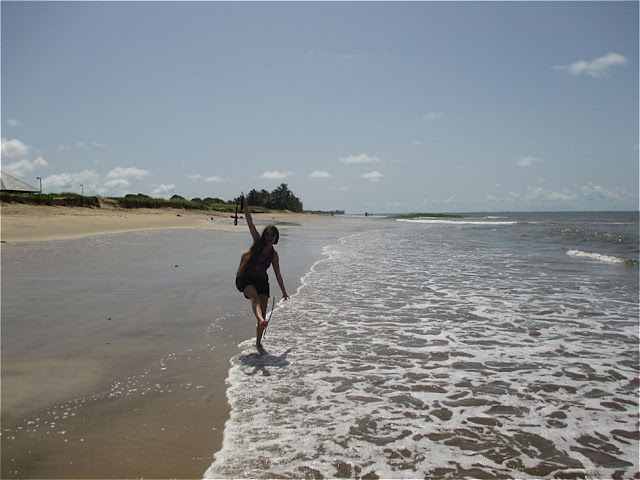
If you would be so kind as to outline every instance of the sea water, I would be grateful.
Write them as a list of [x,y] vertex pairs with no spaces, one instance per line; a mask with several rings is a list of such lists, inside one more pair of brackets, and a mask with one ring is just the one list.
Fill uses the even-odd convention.
[[232,359],[227,382],[231,414],[224,431],[224,441],[205,477],[330,478],[340,477],[389,478],[618,478],[638,478],[638,307],[638,213],[572,214],[491,214],[452,219],[375,220],[368,231],[346,237],[324,248],[324,255],[304,277],[296,295],[276,307],[264,341],[268,354],[258,355],[249,339],[240,345],[241,352]]

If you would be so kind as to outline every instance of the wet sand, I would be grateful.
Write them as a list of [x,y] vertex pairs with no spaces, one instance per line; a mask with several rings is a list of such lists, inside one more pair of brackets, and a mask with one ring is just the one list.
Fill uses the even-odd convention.
[[[37,207],[2,205],[2,478],[201,478],[222,442],[223,426],[229,415],[225,382],[231,357],[238,353],[238,344],[254,335],[255,325],[245,301],[232,285],[240,254],[249,246],[250,236],[243,220],[236,228],[229,216],[171,210],[161,211],[106,211],[60,207]],[[351,223],[338,218],[304,215],[264,215],[254,215],[258,226],[274,222],[281,228],[281,265],[289,293],[295,293],[302,275],[321,257],[321,248],[353,230]],[[278,286],[272,280],[272,292],[280,298]]]

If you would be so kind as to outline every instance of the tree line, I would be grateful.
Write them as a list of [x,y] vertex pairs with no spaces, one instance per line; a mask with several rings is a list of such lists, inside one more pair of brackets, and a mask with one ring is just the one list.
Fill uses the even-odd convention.
[[[238,198],[226,201],[219,198],[212,197],[187,199],[179,195],[174,195],[168,200],[161,198],[154,198],[142,193],[128,194],[123,197],[108,197],[107,200],[123,208],[177,208],[222,211],[234,211]],[[100,208],[101,204],[105,199],[98,196],[84,196],[73,193],[64,192],[59,194],[0,192],[0,201],[43,205],[78,206]],[[288,210],[294,212],[303,212],[303,202],[292,193],[286,184],[282,184],[271,192],[264,190],[258,191],[254,189],[247,194],[246,198],[250,206],[257,211],[266,210]]]
[[245,197],[250,206],[257,206],[277,210],[288,210],[294,212],[303,212],[303,202],[289,190],[288,185],[283,183],[271,192],[263,189],[259,191],[252,189]]
[[[271,192],[264,189],[260,190],[253,189],[245,195],[246,200],[250,206],[274,210],[287,210],[298,213],[303,211],[303,203],[288,187],[288,185],[283,183]],[[206,197],[205,199],[195,198],[190,202],[211,206],[223,204],[234,205],[238,202],[238,198],[226,201],[219,198]],[[174,194],[171,198],[172,201],[186,201],[186,198]]]

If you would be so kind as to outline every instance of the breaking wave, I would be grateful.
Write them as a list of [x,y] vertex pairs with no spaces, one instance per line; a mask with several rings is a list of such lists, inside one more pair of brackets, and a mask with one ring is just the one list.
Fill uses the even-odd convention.
[[573,257],[577,257],[586,258],[597,261],[610,264],[629,265],[633,266],[639,263],[635,260],[631,259],[627,259],[614,256],[591,252],[574,249],[567,250],[567,255]]

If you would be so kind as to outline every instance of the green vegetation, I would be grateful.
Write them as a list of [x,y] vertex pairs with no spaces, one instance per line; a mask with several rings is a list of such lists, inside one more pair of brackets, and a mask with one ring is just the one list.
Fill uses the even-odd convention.
[[[129,194],[123,197],[114,197],[84,196],[73,193],[50,194],[30,193],[0,192],[0,201],[7,203],[19,203],[35,205],[87,207],[92,208],[99,208],[104,204],[130,209],[139,208],[165,208],[184,209],[225,212],[235,212],[237,199],[226,201],[219,198],[208,197],[204,199],[198,198],[188,200],[181,196],[175,194],[171,199],[153,198],[144,194]],[[302,212],[302,203],[288,188],[286,184],[282,184],[272,192],[252,190],[247,197],[252,212],[263,213],[275,210],[289,210],[295,212]]]
[[196,210],[207,209],[202,203],[198,203],[184,199],[181,197],[168,200],[160,198],[155,198],[142,194],[129,194],[122,198],[111,197],[110,200],[114,201],[121,207],[130,209],[139,208],[168,208],[189,209]]
[[0,201],[7,203],[17,203],[37,205],[58,206],[94,207],[100,207],[98,197],[87,197],[72,193],[49,194],[31,193],[0,192]]
[[259,192],[255,189],[250,191],[246,196],[246,199],[251,206],[258,206],[269,209],[282,210],[288,210],[294,212],[302,212],[303,208],[303,204],[289,189],[287,185],[283,183],[270,193],[263,189]]

